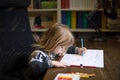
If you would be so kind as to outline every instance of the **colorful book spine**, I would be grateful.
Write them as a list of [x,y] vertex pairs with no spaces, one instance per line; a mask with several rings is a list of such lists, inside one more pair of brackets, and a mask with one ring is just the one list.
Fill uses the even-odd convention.
[[82,20],[82,11],[78,11],[77,14],[77,27],[78,29],[82,28],[82,23],[83,25]]
[[71,11],[67,11],[66,14],[66,24],[70,29],[71,27]]
[[61,18],[62,22],[61,20],[62,24],[66,24],[66,11],[62,11],[62,20]]
[[87,11],[83,11],[85,12],[82,12],[82,28],[86,29],[88,26],[87,13]]
[[102,17],[102,21],[101,26],[102,24],[102,29],[106,29],[107,27],[107,19],[103,11],[102,11],[101,15]]
[[77,16],[76,11],[72,11],[71,14],[71,27],[72,29],[76,29],[77,27],[77,23],[76,25],[77,19],[76,20]]
[[70,6],[70,1],[68,0],[61,0],[61,6],[62,10],[64,8],[69,8]]
[[57,21],[57,13],[53,12],[53,23],[56,23]]
[[69,1],[70,2],[69,0],[65,0],[65,8],[69,8],[69,3],[70,5]]
[[65,4],[64,0],[61,0],[61,7],[62,9],[65,8]]
[[53,24],[53,16],[50,16],[54,14],[52,13],[45,13],[47,14],[44,13],[42,14],[41,15],[41,26],[45,28],[51,27]]

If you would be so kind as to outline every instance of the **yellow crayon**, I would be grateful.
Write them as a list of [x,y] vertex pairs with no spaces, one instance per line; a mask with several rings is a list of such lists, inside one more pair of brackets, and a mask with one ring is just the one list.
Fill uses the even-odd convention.
[[89,78],[95,76],[95,74],[82,73],[77,72],[72,74],[80,75],[79,76],[81,77],[79,78]]

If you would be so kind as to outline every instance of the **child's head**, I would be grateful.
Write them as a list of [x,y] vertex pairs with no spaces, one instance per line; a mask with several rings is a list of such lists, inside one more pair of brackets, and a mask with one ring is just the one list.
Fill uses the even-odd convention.
[[[60,53],[64,51],[64,49],[66,49],[74,44],[74,38],[72,34],[67,26],[63,24],[55,24],[55,25],[51,27],[44,33],[39,42],[40,46],[40,48],[42,48],[49,53],[53,52],[57,54],[58,53]],[[61,52],[60,49],[57,48],[61,48]],[[59,52],[56,52],[57,51]]]

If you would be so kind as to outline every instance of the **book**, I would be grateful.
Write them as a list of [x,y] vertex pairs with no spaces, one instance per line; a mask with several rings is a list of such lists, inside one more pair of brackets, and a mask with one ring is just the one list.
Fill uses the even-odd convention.
[[103,58],[104,54],[103,56],[103,50],[91,49],[87,49],[85,54],[82,56],[81,56],[77,54],[65,54],[61,60],[59,61],[62,62],[67,63],[68,66],[75,66],[82,67],[85,68],[83,67],[90,68],[88,67],[93,68],[99,67],[97,68],[103,68],[104,66],[104,56]]
[[70,4],[70,1],[68,0],[61,0],[61,7],[62,9],[66,9],[69,8]]
[[88,23],[87,16],[88,12],[87,11],[83,11],[85,12],[82,12],[82,17],[81,15],[82,19],[82,28],[85,29],[88,27]]
[[76,15],[77,17],[76,11],[72,11],[71,14],[71,25],[72,29],[76,29],[77,28],[76,21]]
[[62,11],[62,18],[60,19],[62,19],[61,23],[62,21],[62,24],[66,24],[66,16],[67,12],[66,11]]
[[52,13],[53,19],[53,23],[54,25],[57,21],[57,13],[55,12]]
[[[53,26],[53,13],[51,12],[47,13],[42,13],[41,16],[41,26],[45,27],[43,28],[47,28],[51,27],[52,24]],[[51,15],[52,15],[52,16],[51,17]]]
[[66,24],[70,29],[71,27],[71,11],[67,11],[66,14]]
[[102,29],[106,29],[107,25],[107,18],[102,10],[101,15],[102,16],[101,19],[102,17],[101,21]]
[[63,0],[61,0],[61,7],[62,9],[65,8],[65,1]]
[[77,22],[77,28],[80,29],[82,28],[82,11],[78,11],[77,14],[77,19],[76,24]]

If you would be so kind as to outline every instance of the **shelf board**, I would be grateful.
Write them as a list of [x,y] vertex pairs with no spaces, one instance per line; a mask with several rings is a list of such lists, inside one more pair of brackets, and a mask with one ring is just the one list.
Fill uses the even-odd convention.
[[[93,11],[97,9],[90,8],[92,9],[80,8],[70,8],[72,9],[69,8],[67,9],[61,9],[61,11]],[[103,9],[99,9],[98,11],[103,11]]]
[[[73,32],[96,32],[95,29],[70,29],[72,33]],[[120,30],[116,30],[106,29],[101,29],[102,32],[120,32]],[[47,30],[48,29],[32,29],[32,32],[43,32]]]
[[95,29],[70,29],[72,33],[73,32],[95,32]]
[[53,11],[57,11],[57,9],[28,9],[28,12],[42,12]]
[[101,29],[102,32],[120,32],[120,29]]
[[48,29],[31,29],[32,32],[44,32]]

